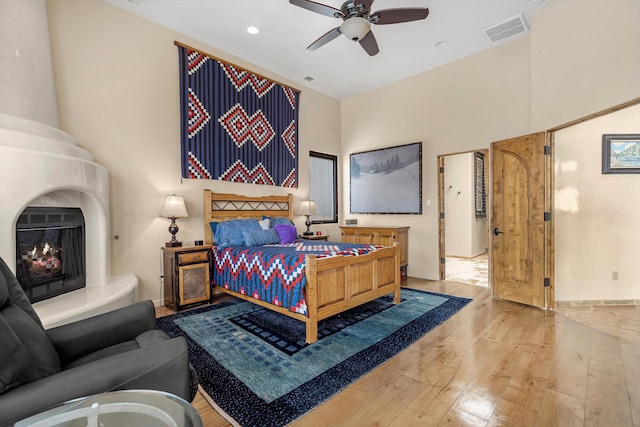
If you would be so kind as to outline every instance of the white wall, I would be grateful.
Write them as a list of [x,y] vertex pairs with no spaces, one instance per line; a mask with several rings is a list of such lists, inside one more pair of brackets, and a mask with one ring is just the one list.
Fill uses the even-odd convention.
[[[632,107],[558,131],[555,136],[555,219],[556,301],[569,301],[636,300],[640,298],[640,174],[601,174],[602,134],[640,134],[640,104]],[[613,279],[613,271],[618,271],[618,280]]]
[[532,19],[531,44],[532,63],[531,74],[531,114],[532,132],[552,128],[606,109],[638,97],[640,92],[640,0],[549,0]]
[[[551,0],[533,17],[530,35],[501,45],[492,49],[365,94],[342,101],[342,150],[344,159],[349,153],[423,140],[423,199],[437,200],[437,155],[489,148],[491,142],[547,129],[630,100],[640,96],[640,13],[639,2],[635,0]],[[423,207],[423,216],[357,216],[360,224],[409,225],[409,275],[431,279],[438,279],[438,221],[437,203]],[[343,183],[342,205],[348,213],[348,183]],[[580,244],[590,244],[579,234],[572,237]],[[343,174],[348,173],[348,164],[343,164]],[[583,267],[582,261],[577,261],[576,270]]]
[[[523,38],[362,95],[342,101],[342,144],[343,160],[351,153],[419,141],[423,141],[423,215],[349,215],[348,181],[343,184],[342,206],[348,216],[358,218],[358,225],[410,225],[408,275],[437,280],[439,261],[438,247],[437,156],[487,148],[492,141],[529,133],[529,81],[530,59],[528,38]],[[348,162],[343,162],[343,176],[348,176],[349,170]],[[431,200],[431,206],[427,206],[426,200]]]
[[475,213],[474,180],[474,153],[462,153],[444,157],[444,166],[445,233],[445,246],[446,256],[453,256],[467,258],[471,258],[485,252],[486,246],[485,242],[486,218],[477,219]]
[[[168,232],[169,220],[157,217],[166,193],[184,195],[190,218],[177,220],[180,228],[177,238],[185,243],[203,238],[203,189],[208,188],[215,191],[251,195],[280,195],[292,192],[297,200],[308,197],[309,175],[309,150],[340,155],[340,109],[338,101],[305,88],[302,90],[299,123],[299,187],[295,189],[204,180],[181,180],[180,164],[178,62],[176,40],[295,87],[282,77],[226,53],[148,21],[101,1],[49,0],[47,4],[51,36],[53,64],[58,100],[60,128],[74,136],[81,146],[92,154],[96,162],[106,167],[110,174],[112,275],[132,271],[140,280],[140,298],[158,300],[160,295],[160,249],[170,237]],[[313,226],[324,233],[339,236],[338,226]],[[304,216],[296,219],[299,230],[304,228]],[[123,207],[128,207],[133,214],[123,215]]]
[[47,20],[47,10],[45,1],[4,0],[0,2],[0,59],[2,63],[2,75],[0,79],[0,112],[46,124],[53,127],[58,127],[58,119],[54,86]]

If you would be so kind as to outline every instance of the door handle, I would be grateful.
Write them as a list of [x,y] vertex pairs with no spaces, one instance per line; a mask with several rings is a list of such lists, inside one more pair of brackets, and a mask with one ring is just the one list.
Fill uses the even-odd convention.
[[500,234],[504,234],[504,232],[500,231],[498,227],[496,227],[495,229],[494,227],[493,233],[496,237],[497,236]]

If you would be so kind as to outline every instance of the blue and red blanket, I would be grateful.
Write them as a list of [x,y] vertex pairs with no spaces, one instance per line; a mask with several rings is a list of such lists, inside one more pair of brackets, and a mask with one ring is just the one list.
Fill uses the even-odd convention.
[[292,312],[308,315],[304,290],[306,285],[305,256],[313,253],[319,258],[334,256],[351,256],[362,255],[375,250],[381,246],[328,242],[300,241],[294,243],[244,247],[213,247],[212,283],[216,285],[282,307],[286,307]]

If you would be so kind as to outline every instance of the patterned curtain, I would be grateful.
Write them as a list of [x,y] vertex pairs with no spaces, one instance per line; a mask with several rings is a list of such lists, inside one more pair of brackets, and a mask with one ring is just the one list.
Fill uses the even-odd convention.
[[475,214],[476,218],[486,218],[486,194],[484,172],[484,154],[479,152],[474,152],[474,182]]
[[298,121],[299,91],[257,75],[184,46],[178,45],[180,69],[181,143],[182,178],[210,179],[296,188],[298,184]]

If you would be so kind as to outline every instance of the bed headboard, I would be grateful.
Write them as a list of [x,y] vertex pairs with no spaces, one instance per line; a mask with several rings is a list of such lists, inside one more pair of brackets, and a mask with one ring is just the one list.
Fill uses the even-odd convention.
[[211,231],[210,222],[214,221],[218,222],[235,219],[253,218],[262,219],[263,215],[274,217],[286,217],[293,222],[293,195],[289,194],[284,196],[266,196],[256,197],[231,194],[215,193],[208,189],[204,191],[204,235],[206,244],[213,244],[213,237]]

